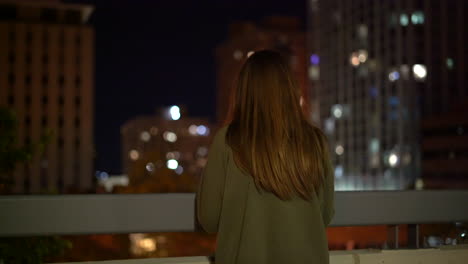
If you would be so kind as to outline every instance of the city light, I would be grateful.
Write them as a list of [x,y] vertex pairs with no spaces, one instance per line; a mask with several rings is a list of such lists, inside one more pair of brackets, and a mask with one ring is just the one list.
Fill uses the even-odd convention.
[[173,170],[177,169],[178,165],[178,161],[174,159],[169,159],[171,160],[168,160],[166,164],[167,168]]
[[339,104],[335,104],[337,105],[333,105],[331,111],[332,109],[332,114],[336,119],[340,119],[343,115],[343,107]]
[[426,78],[427,74],[426,66],[421,64],[417,64],[413,65],[413,71],[414,77],[418,80],[422,80]]
[[449,69],[453,69],[454,67],[454,60],[451,58],[447,58],[446,60],[447,68]]
[[398,80],[400,77],[400,76],[399,72],[394,70],[395,71],[391,71],[388,76],[389,80],[393,82]]
[[358,53],[358,59],[360,63],[365,63],[368,57],[368,52],[365,50],[359,50]]
[[207,127],[203,125],[201,125],[197,127],[197,131],[196,129],[198,135],[208,135],[209,133],[209,131]]
[[335,178],[338,178],[339,179],[343,177],[344,171],[343,166],[339,165],[338,164],[335,168],[334,172]]
[[351,65],[355,67],[359,66],[360,63],[359,58],[359,54],[357,52],[353,52],[350,57],[350,61]]
[[247,54],[247,58],[248,58],[254,54],[256,52],[252,51],[249,51]]
[[335,153],[338,155],[342,155],[344,153],[344,149],[342,145],[337,145],[335,149]]
[[166,141],[173,143],[173,142],[177,141],[177,135],[174,133],[169,131],[165,131],[167,132],[164,132],[163,137]]
[[170,108],[169,112],[171,116],[172,120],[179,120],[181,116],[180,112],[180,108],[179,107],[175,105]]
[[138,160],[140,156],[138,151],[136,150],[131,150],[129,153],[129,155],[130,159],[136,161],[134,160]]
[[391,167],[396,167],[398,163],[399,159],[397,155],[394,153],[393,153],[389,155],[388,162]]
[[408,26],[409,22],[409,20],[408,15],[404,14],[401,14],[400,17],[400,25],[403,26]]
[[316,54],[312,54],[310,57],[310,61],[312,65],[318,65],[320,62],[320,57]]
[[166,159],[173,159],[177,160],[180,159],[180,152],[176,151],[172,151],[174,152],[170,152],[166,153]]
[[145,238],[138,241],[138,246],[144,250],[148,252],[151,252],[156,250],[156,242],[151,238]]
[[234,59],[239,60],[241,60],[243,56],[243,55],[242,51],[238,50],[236,50],[233,54]]
[[154,172],[155,168],[155,167],[154,163],[150,162],[146,164],[146,167],[145,167],[148,172]]
[[314,66],[310,66],[309,69],[308,74],[310,79],[313,80],[319,80],[320,78],[320,73],[319,66],[313,65]]
[[424,24],[424,19],[425,21],[424,14],[422,11],[418,11],[414,12],[411,16],[411,21],[414,25],[423,24]]
[[179,175],[181,175],[182,174],[184,170],[182,166],[178,166],[175,170],[175,172]]
[[148,142],[150,140],[151,136],[149,132],[147,131],[143,131],[140,135],[140,139],[145,142]]
[[208,148],[203,146],[201,148],[200,146],[197,150],[197,155],[204,157],[205,156],[208,154]]
[[192,135],[196,135],[197,133],[197,126],[195,125],[191,125],[188,130],[190,131],[188,132]]

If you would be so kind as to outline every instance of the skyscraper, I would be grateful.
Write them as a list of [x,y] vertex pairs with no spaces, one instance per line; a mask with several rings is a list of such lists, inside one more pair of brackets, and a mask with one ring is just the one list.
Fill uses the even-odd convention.
[[229,100],[230,95],[240,69],[246,58],[256,51],[264,49],[272,49],[278,51],[289,60],[290,65],[300,86],[304,98],[304,102],[308,102],[309,95],[309,91],[307,83],[307,70],[305,38],[304,32],[300,30],[300,21],[296,18],[292,17],[273,16],[264,19],[262,23],[242,22],[235,23],[231,25],[228,37],[226,41],[218,46],[216,51],[217,69],[217,118],[219,123],[224,121],[228,112]]
[[48,128],[53,132],[52,140],[47,147],[43,157],[36,155],[28,165],[17,168],[14,174],[14,193],[36,193],[42,191],[55,191],[64,192],[72,188],[77,191],[84,191],[92,188],[93,144],[93,91],[94,57],[94,30],[86,23],[93,10],[91,6],[84,5],[64,4],[59,1],[16,1],[0,0],[0,105],[12,108],[17,113],[19,120],[19,144],[23,146],[38,141]]
[[309,36],[315,40],[309,44],[311,59],[310,72],[319,73],[311,77],[311,82],[317,89],[316,100],[319,105],[320,122],[330,139],[335,166],[336,185],[338,190],[369,189],[402,189],[412,184],[415,178],[419,177],[421,168],[420,134],[420,120],[425,117],[450,111],[450,107],[468,94],[466,68],[468,53],[466,47],[468,3],[462,0],[386,0],[378,1],[356,0],[309,0]]

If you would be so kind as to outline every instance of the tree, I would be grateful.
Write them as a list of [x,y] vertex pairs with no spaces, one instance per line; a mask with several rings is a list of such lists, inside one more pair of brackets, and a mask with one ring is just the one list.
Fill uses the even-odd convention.
[[[41,155],[44,151],[45,147],[52,137],[50,131],[41,137],[39,141],[23,147],[18,146],[18,123],[17,118],[14,112],[8,108],[0,107],[0,194],[8,194],[12,192],[13,181],[13,172],[18,164],[29,162],[34,155]],[[51,237],[26,237],[0,238],[0,263],[8,264],[13,263],[36,264],[42,263],[48,257],[54,256],[63,253],[65,249],[71,248],[71,243],[56,236]]]

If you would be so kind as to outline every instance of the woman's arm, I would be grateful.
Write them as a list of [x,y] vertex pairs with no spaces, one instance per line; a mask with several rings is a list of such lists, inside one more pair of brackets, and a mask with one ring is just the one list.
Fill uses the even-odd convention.
[[218,231],[218,227],[223,197],[226,168],[226,160],[227,160],[225,140],[225,129],[221,129],[216,135],[210,148],[207,164],[203,172],[200,185],[196,195],[197,217],[200,224],[207,233],[214,233]]

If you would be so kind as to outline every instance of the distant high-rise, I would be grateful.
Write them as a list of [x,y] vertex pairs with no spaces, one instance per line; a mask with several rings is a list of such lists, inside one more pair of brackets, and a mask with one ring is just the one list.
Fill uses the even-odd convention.
[[216,53],[217,67],[217,117],[219,124],[225,120],[228,111],[230,95],[240,69],[246,58],[256,51],[264,49],[272,49],[281,52],[288,60],[302,91],[306,108],[308,105],[309,92],[307,82],[307,66],[306,57],[305,34],[300,28],[299,20],[293,17],[287,17],[276,16],[267,18],[261,24],[256,24],[249,22],[243,22],[235,23],[230,26],[230,31],[227,40],[217,47]]
[[38,141],[47,129],[53,132],[52,141],[48,144],[44,156],[34,156],[32,162],[25,166],[18,167],[14,174],[14,193],[35,193],[47,191],[65,192],[70,190],[79,191],[87,191],[93,188],[93,112],[94,38],[94,30],[86,23],[93,10],[91,6],[86,5],[64,4],[59,1],[16,1],[0,0],[0,105],[9,107],[17,113],[19,120],[19,145],[26,145]]
[[130,186],[142,179],[166,169],[173,170],[173,175],[188,174],[196,178],[197,182],[201,172],[206,163],[210,143],[215,132],[215,128],[206,118],[199,118],[187,117],[177,105],[163,110],[161,114],[150,116],[140,116],[126,122],[121,128],[123,173],[129,174]]
[[310,73],[315,73],[310,82],[318,91],[315,99],[319,106],[320,121],[330,140],[335,165],[336,187],[343,190],[364,189],[402,189],[413,184],[414,179],[421,176],[421,135],[420,120],[429,116],[448,112],[451,105],[468,95],[468,77],[466,73],[468,57],[467,42],[468,2],[464,0],[382,0],[378,1],[358,0],[309,0],[309,36],[315,40],[308,45],[311,58]]

